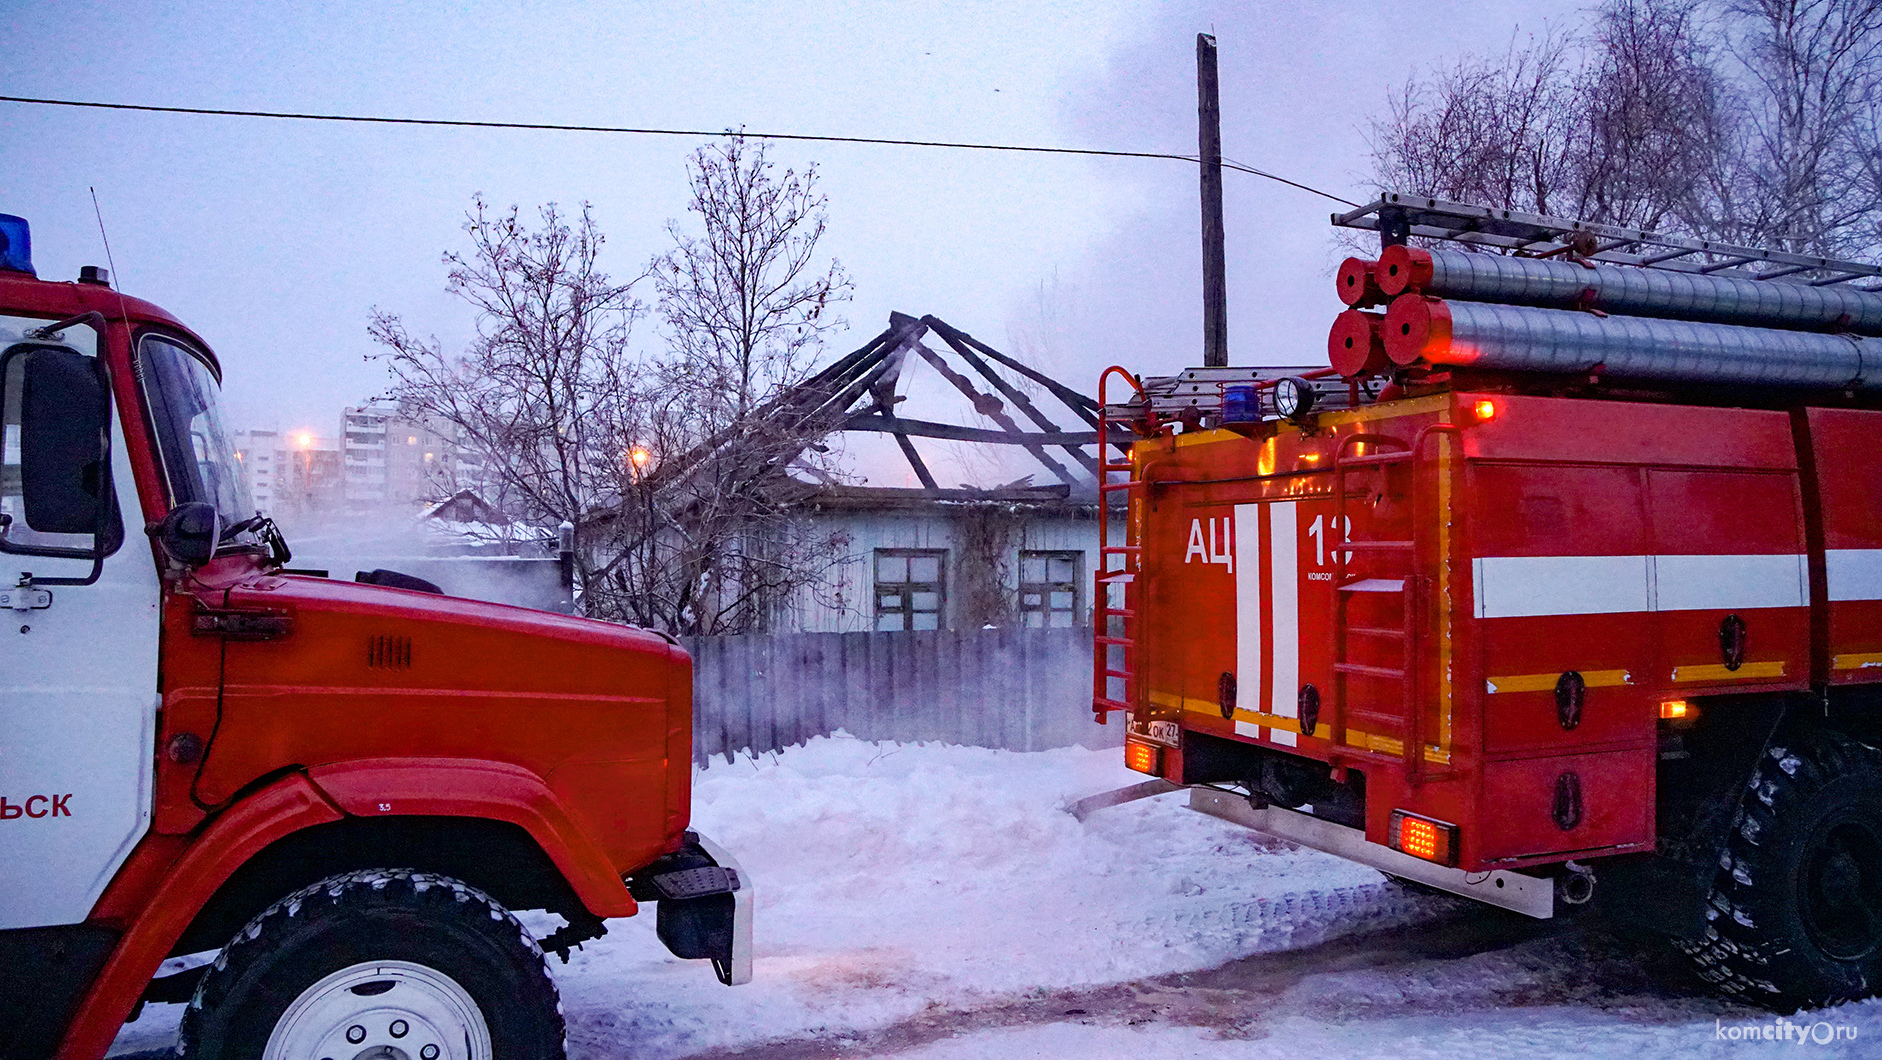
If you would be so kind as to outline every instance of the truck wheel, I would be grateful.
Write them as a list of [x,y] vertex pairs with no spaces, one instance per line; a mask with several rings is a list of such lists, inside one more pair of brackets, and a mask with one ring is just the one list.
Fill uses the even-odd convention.
[[1774,744],[1754,772],[1713,888],[1704,937],[1680,946],[1696,963],[1699,976],[1726,993],[1785,1012],[1868,996],[1882,983],[1882,753],[1835,732],[1817,732]]
[[562,1060],[565,1022],[542,952],[518,920],[487,895],[452,878],[416,871],[387,869],[352,872],[331,877],[278,901],[237,933],[199,984],[181,1022],[179,1056],[192,1060]]

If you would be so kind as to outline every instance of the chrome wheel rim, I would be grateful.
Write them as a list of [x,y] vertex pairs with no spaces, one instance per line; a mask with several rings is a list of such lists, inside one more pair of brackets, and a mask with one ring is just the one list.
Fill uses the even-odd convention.
[[356,964],[334,972],[308,987],[288,1006],[269,1037],[262,1060],[493,1060],[489,1028],[477,1003],[459,983],[436,969],[404,961],[379,961]]

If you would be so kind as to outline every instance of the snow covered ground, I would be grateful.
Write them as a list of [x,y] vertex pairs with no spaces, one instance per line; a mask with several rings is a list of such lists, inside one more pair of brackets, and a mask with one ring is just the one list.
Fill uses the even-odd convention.
[[[1218,1058],[1302,1054],[1326,1057],[1496,1055],[1754,1055],[1798,1045],[1742,1041],[1745,1026],[1775,1025],[1771,1016],[1706,997],[1673,966],[1613,940],[1404,891],[1366,868],[1276,843],[1186,810],[1179,794],[1105,810],[1081,824],[1060,808],[1072,799],[1142,779],[1122,768],[1117,750],[1021,753],[949,746],[864,743],[841,735],[770,755],[716,762],[696,776],[695,824],[737,853],[759,888],[755,982],[732,990],[717,985],[704,963],[672,960],[655,939],[651,915],[618,922],[557,970],[576,1060],[624,1058],[892,1056],[938,1060],[1016,1057]],[[1786,1055],[1871,1055],[1882,1034],[1882,1001],[1796,1017],[1807,1030],[1820,1021],[1844,1039]],[[168,1049],[180,1006],[152,1006],[119,1037],[113,1056],[155,1056]]]

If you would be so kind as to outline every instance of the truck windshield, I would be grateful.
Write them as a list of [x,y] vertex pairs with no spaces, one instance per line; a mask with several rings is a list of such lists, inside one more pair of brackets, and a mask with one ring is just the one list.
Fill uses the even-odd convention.
[[256,513],[219,408],[217,382],[206,362],[185,347],[163,336],[146,336],[139,345],[139,371],[158,437],[162,462],[174,504],[198,501],[213,504],[226,525],[246,519]]

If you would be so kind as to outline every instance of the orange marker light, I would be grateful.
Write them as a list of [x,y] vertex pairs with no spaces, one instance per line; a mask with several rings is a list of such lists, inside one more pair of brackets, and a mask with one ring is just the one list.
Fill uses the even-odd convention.
[[1497,411],[1495,403],[1489,400],[1479,400],[1473,404],[1473,414],[1479,422],[1487,421],[1493,419]]
[[1390,842],[1392,847],[1412,856],[1444,865],[1455,865],[1457,858],[1457,827],[1394,810],[1391,819]]
[[1669,720],[1683,719],[1690,716],[1692,712],[1690,704],[1684,700],[1663,701],[1659,706],[1659,718]]
[[1151,744],[1128,740],[1125,744],[1125,760],[1127,767],[1135,771],[1156,775],[1161,772],[1161,748]]

